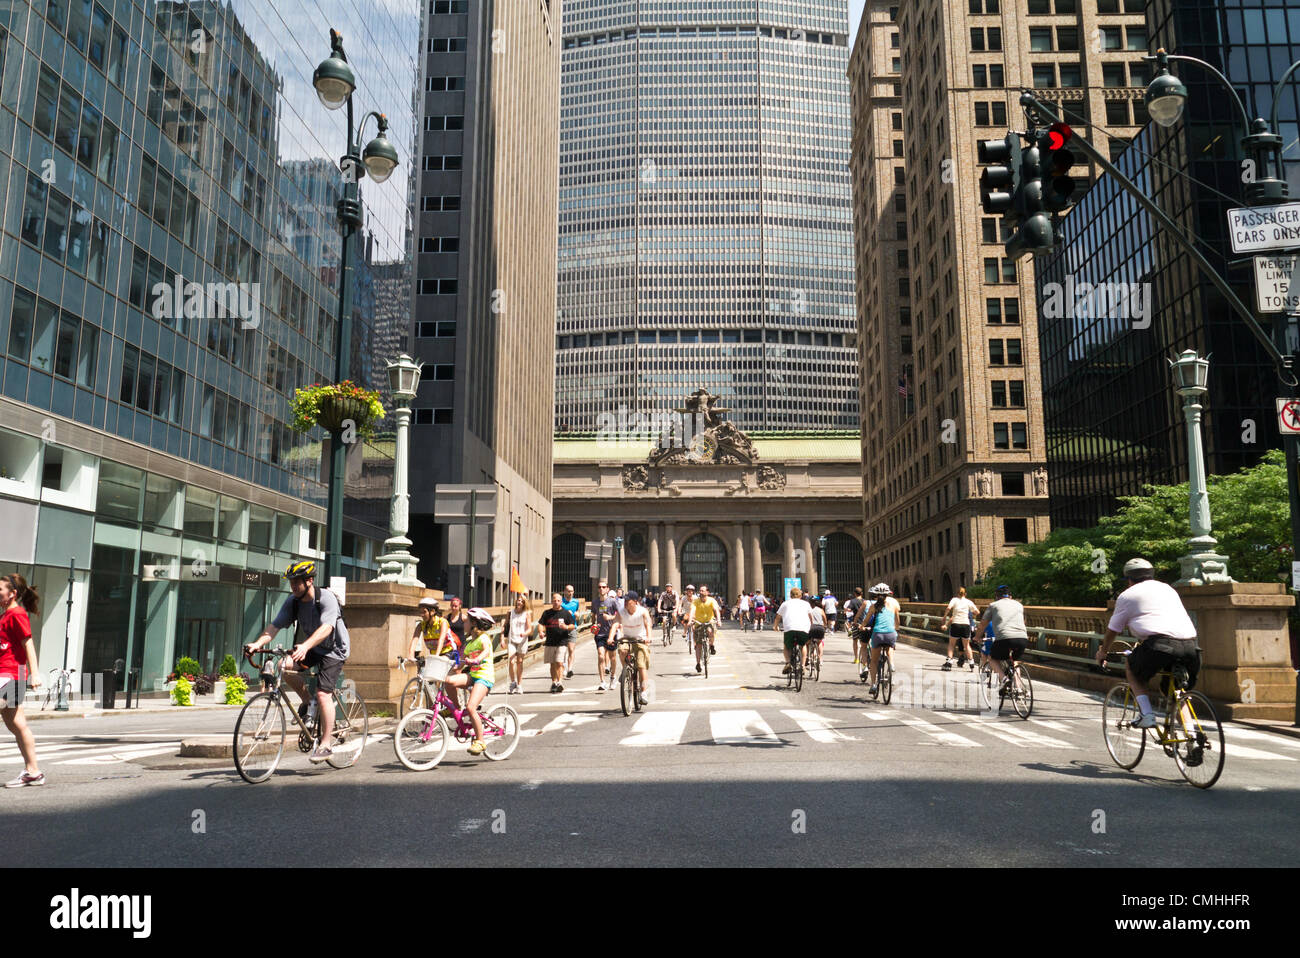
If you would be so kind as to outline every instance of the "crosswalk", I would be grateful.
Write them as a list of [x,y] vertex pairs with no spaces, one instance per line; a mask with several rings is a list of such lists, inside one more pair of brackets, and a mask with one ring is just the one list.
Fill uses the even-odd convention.
[[[841,745],[886,740],[904,747],[910,744],[965,749],[999,746],[1028,749],[1089,750],[1104,749],[1099,717],[1020,720],[1016,717],[919,709],[845,709],[832,716],[812,709],[775,709],[755,707],[770,700],[727,700],[731,708],[685,709],[682,701],[672,701],[630,717],[606,711],[523,712],[519,715],[522,737],[548,743],[610,745],[607,729],[617,729],[617,746],[635,748],[666,748],[686,743],[737,746]],[[1255,761],[1300,762],[1300,740],[1229,725],[1225,727],[1228,758]]]
[[[180,747],[180,740],[133,743],[124,741],[49,744],[38,739],[36,749],[41,768],[52,765],[89,766],[120,764],[144,758],[166,755],[176,755]],[[22,765],[24,760],[15,744],[0,745],[0,767]]]

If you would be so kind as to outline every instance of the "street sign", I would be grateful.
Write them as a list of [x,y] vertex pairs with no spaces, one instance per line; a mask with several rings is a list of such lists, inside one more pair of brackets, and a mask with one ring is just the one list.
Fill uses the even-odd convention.
[[1293,561],[1292,566],[1293,583],[1292,588],[1295,590],[1300,590],[1300,561]]
[[473,559],[471,563],[468,532],[471,527],[466,524],[454,524],[447,527],[448,541],[447,565],[474,565],[487,561],[490,555],[489,527],[485,525],[474,525]]
[[1257,300],[1257,307],[1260,312],[1294,312],[1300,310],[1300,284],[1297,280],[1297,268],[1300,264],[1300,256],[1291,255],[1255,256],[1254,260]]
[[784,584],[783,595],[779,598],[782,602],[789,597],[791,590],[795,588],[802,588],[802,577],[796,577],[794,578],[784,578]]
[[1249,253],[1300,247],[1300,203],[1295,202],[1271,206],[1228,209],[1228,219],[1232,250],[1236,253]]
[[1276,403],[1279,431],[1284,435],[1300,435],[1300,399],[1292,399],[1278,398]]
[[495,523],[497,511],[497,487],[493,485],[438,484],[435,488],[435,519],[440,523],[458,522],[462,523],[469,522],[472,513],[475,524],[490,525]]

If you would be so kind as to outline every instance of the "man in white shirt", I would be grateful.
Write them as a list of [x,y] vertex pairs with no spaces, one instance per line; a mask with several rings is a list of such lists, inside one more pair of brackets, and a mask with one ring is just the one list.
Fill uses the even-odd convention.
[[964,662],[969,662],[970,671],[974,671],[974,660],[971,648],[971,632],[973,624],[979,620],[980,612],[975,603],[966,597],[966,588],[960,587],[958,595],[950,600],[939,628],[949,628],[949,640],[946,659],[942,666],[942,670],[951,670],[954,664],[953,656],[958,639],[963,643]]
[[812,625],[812,607],[803,597],[802,591],[797,587],[790,590],[790,598],[779,607],[776,613],[773,630],[778,632],[784,628],[784,641],[783,652],[785,663],[782,674],[787,676],[792,670],[791,659],[793,649],[798,645],[801,650],[801,662],[806,666],[807,650],[807,643]]
[[1172,587],[1155,579],[1153,566],[1145,559],[1133,558],[1124,567],[1124,574],[1130,585],[1118,598],[1097,655],[1098,664],[1103,665],[1116,636],[1127,628],[1131,634],[1142,641],[1126,658],[1126,676],[1142,715],[1132,726],[1136,728],[1153,728],[1158,723],[1150,703],[1149,679],[1180,661],[1186,665],[1193,683],[1199,670],[1199,655],[1196,645],[1196,630],[1177,593]]
[[838,601],[829,588],[823,588],[823,609],[826,615],[829,631],[836,631],[837,623]]

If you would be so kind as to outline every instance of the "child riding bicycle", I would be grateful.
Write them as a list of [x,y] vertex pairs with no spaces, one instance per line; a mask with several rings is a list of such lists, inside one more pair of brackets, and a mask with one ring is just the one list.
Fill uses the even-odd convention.
[[486,610],[477,607],[468,610],[467,615],[470,621],[471,634],[466,640],[462,655],[464,671],[452,672],[444,681],[444,686],[451,690],[451,695],[456,696],[456,689],[467,688],[469,693],[467,706],[475,737],[468,750],[471,755],[480,755],[486,748],[483,725],[477,709],[494,685],[494,655],[493,643],[487,634],[495,625],[495,620]]

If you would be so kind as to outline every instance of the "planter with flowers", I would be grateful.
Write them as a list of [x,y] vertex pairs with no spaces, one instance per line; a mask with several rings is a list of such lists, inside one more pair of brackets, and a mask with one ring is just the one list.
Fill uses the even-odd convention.
[[329,432],[341,430],[346,422],[353,421],[357,438],[369,438],[373,433],[375,425],[384,418],[385,412],[378,392],[364,389],[349,380],[335,385],[314,384],[309,387],[296,389],[290,405],[291,413],[290,427],[297,432],[306,433],[317,425]]

